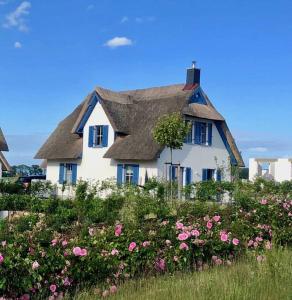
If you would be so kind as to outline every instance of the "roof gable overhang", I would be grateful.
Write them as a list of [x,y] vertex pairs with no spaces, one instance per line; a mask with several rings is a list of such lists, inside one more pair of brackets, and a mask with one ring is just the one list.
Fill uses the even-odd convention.
[[0,150],[0,162],[2,165],[2,170],[5,171],[10,171],[11,169],[11,168],[8,162]]

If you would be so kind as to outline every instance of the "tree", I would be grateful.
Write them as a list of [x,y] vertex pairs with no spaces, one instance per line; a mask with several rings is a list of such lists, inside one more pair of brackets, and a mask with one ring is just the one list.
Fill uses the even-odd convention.
[[172,113],[172,114],[161,117],[158,121],[153,131],[153,136],[155,140],[159,145],[164,146],[170,149],[170,161],[171,167],[170,175],[171,191],[172,189],[172,177],[173,149],[182,149],[184,141],[187,135],[191,128],[190,122],[185,122],[180,113]]

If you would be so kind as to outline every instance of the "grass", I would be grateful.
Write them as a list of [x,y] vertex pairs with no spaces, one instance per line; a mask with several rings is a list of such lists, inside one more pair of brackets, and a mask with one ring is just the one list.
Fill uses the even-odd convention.
[[[244,259],[230,267],[224,266],[212,268],[206,271],[186,274],[168,275],[152,278],[130,281],[121,286],[116,295],[110,297],[111,300],[130,300],[145,299],[150,300],[188,299],[205,300],[210,299],[223,300],[231,300],[235,299],[246,300],[279,300],[292,299],[292,250],[283,249],[285,250],[275,250],[267,254],[264,262],[258,263],[254,257]],[[92,290],[78,293],[74,298],[76,300],[100,299]]]

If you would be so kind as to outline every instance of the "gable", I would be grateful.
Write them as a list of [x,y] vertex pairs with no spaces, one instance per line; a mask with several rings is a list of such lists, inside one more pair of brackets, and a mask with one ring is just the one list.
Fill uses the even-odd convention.
[[201,88],[199,86],[198,88],[194,90],[192,95],[190,96],[189,100],[189,104],[194,103],[205,105],[207,105],[207,99],[206,99],[204,94]]

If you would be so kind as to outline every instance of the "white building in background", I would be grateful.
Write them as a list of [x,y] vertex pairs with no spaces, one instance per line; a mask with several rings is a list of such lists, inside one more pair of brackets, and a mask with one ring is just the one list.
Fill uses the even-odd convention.
[[282,182],[288,180],[292,180],[292,158],[249,158],[249,180],[253,181],[256,177],[261,177],[279,182]]
[[[225,120],[217,111],[201,88],[200,83],[200,70],[194,66],[187,71],[187,83],[161,87],[120,92],[115,92],[98,87],[67,117],[62,121],[37,153],[36,158],[47,160],[47,179],[60,186],[65,183],[74,185],[79,179],[94,181],[100,181],[113,178],[119,183],[131,183],[143,186],[149,177],[169,178],[170,174],[183,185],[202,180],[230,180],[230,165],[244,166],[241,155],[229,130]],[[173,154],[173,165],[170,173],[170,152],[157,144],[153,138],[152,131],[159,117],[175,112],[182,114],[186,121],[191,123],[192,129],[186,139],[182,150],[175,150]]]

